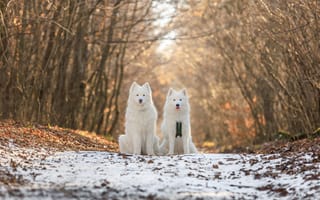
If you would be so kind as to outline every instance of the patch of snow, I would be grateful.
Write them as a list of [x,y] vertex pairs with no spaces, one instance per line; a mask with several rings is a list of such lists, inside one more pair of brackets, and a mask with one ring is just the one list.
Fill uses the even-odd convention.
[[[278,167],[289,159],[273,155],[214,154],[181,155],[171,156],[143,156],[123,155],[115,153],[101,152],[69,152],[56,153],[44,159],[33,160],[31,169],[18,169],[18,173],[28,180],[33,184],[22,187],[22,191],[26,197],[42,199],[62,198],[92,198],[141,199],[145,198],[154,199],[241,199],[268,199],[280,198],[284,199],[307,198],[313,199],[320,195],[319,181],[314,179],[306,180],[305,176],[319,173],[319,163],[312,163],[318,170],[308,170],[293,174],[285,173]],[[311,155],[302,155],[295,161],[304,162],[312,160]]]

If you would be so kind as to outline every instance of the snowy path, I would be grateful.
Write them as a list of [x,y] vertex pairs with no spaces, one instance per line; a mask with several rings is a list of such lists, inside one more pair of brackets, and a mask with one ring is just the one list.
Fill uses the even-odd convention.
[[[21,174],[32,183],[8,193],[2,197],[8,198],[23,197],[29,199],[55,199],[59,198],[68,199],[78,198],[83,199],[202,199],[271,199],[277,198],[288,199],[309,199],[314,199],[320,196],[319,168],[319,164],[312,155],[301,155],[294,158],[282,158],[276,155],[260,155],[222,154],[207,154],[154,157],[148,156],[128,156],[105,152],[64,152],[55,154],[44,159],[38,159],[31,162],[32,168],[19,169],[16,173]],[[3,193],[8,188],[0,187]]]

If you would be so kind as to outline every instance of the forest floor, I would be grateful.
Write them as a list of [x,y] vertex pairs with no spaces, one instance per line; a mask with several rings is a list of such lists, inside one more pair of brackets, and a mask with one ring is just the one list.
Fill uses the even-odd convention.
[[131,156],[117,153],[118,147],[116,143],[90,133],[86,132],[47,126],[22,124],[12,121],[0,121],[0,199],[151,199],[268,199],[272,198],[293,199],[314,199],[320,195],[320,138],[298,140],[294,142],[275,142],[262,145],[251,154],[241,153],[234,154],[202,153],[195,155],[155,156]]

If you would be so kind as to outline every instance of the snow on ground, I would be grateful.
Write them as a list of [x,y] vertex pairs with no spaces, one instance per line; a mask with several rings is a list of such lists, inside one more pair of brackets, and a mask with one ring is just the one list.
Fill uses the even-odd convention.
[[[21,186],[0,186],[0,192],[3,198],[13,199],[17,198],[34,199],[55,199],[59,198],[68,199],[78,198],[83,199],[242,199],[273,199],[277,198],[288,199],[313,199],[320,196],[319,180],[313,177],[319,177],[319,162],[314,162],[312,155],[297,155],[294,159],[277,155],[214,154],[183,155],[169,156],[135,156],[104,152],[90,152],[86,151],[78,152],[69,151],[56,153],[45,158],[40,156],[23,165],[19,165],[14,173],[21,175],[30,182]],[[1,157],[0,162],[3,167],[10,169],[10,164],[3,164],[10,159]]]

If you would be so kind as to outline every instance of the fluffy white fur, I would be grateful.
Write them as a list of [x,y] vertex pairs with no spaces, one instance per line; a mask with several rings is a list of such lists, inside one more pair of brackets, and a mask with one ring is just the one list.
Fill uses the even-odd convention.
[[[185,89],[179,91],[175,91],[171,87],[168,92],[164,109],[163,121],[161,126],[161,130],[164,136],[163,141],[160,147],[161,154],[184,154],[197,153],[197,150],[195,146],[192,141],[190,119],[190,107],[187,93]],[[182,137],[176,137],[176,122],[182,122]]]
[[157,112],[152,100],[152,92],[149,83],[145,83],[142,87],[135,82],[130,87],[128,102],[125,119],[125,135],[121,135],[119,138],[119,147],[121,153],[134,154],[140,154],[155,155],[159,150],[159,144],[158,139],[156,135],[156,128]]

